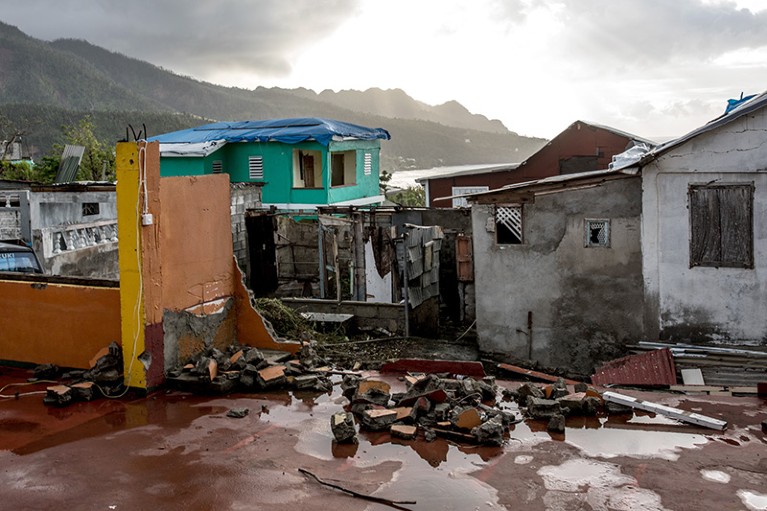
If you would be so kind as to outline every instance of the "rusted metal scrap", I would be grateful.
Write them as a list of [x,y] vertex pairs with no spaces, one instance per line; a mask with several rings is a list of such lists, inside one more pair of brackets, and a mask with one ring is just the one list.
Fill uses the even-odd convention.
[[599,367],[591,378],[593,384],[600,385],[616,384],[623,385],[651,385],[665,386],[677,384],[676,370],[672,353],[669,349],[664,348],[622,358],[611,361]]

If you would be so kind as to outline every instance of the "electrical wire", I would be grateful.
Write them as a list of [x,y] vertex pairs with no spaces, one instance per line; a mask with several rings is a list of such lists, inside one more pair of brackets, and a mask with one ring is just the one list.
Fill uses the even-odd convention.
[[34,391],[23,393],[18,393],[11,395],[6,395],[2,394],[7,388],[17,386],[27,386],[40,384],[45,383],[51,383],[55,384],[60,382],[49,380],[36,380],[38,381],[31,382],[11,383],[7,384],[0,389],[0,398],[9,399],[15,399],[19,397],[34,395],[46,394],[48,391]]

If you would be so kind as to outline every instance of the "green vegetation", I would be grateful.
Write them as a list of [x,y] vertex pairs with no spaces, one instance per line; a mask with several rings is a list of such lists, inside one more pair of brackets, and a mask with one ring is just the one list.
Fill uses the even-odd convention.
[[406,189],[388,195],[388,199],[402,206],[419,207],[424,207],[426,204],[425,190],[423,186],[419,185],[411,186]]

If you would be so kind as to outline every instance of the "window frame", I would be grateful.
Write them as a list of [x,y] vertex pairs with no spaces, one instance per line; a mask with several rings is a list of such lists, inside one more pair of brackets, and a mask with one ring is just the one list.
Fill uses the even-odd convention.
[[[729,183],[689,183],[688,188],[688,247],[690,268],[699,267],[754,269],[754,216],[753,212],[755,187],[754,182],[731,182]],[[722,205],[725,190],[734,197],[727,199],[734,201],[740,198],[735,196],[739,191],[745,195],[745,209],[737,219],[736,209],[727,201],[725,209],[730,208],[733,218],[726,218],[725,223],[732,225],[737,229],[745,229],[738,232],[725,234],[722,223],[723,217]],[[725,249],[728,242],[739,238],[743,240],[744,245],[738,249],[743,257],[737,260],[726,259]],[[705,201],[710,205],[715,202],[715,218],[711,218],[703,209]],[[718,252],[718,259],[706,259],[712,249]],[[709,197],[703,197],[704,190]],[[701,240],[696,236],[705,236]]]
[[[525,223],[524,218],[525,217],[523,204],[496,204],[493,209],[493,220],[495,244],[499,246],[525,245],[524,227]],[[498,212],[499,208],[516,209],[519,211],[519,236],[517,236],[518,241],[499,241],[499,224],[502,224],[505,229],[507,229],[512,236],[516,236],[512,229],[506,226],[504,222],[499,222],[498,217]]]
[[[610,219],[604,218],[584,218],[584,248],[611,248],[612,242],[611,222]],[[597,243],[591,241],[591,224],[602,223],[604,224],[603,228],[605,232],[605,243],[595,242]]]

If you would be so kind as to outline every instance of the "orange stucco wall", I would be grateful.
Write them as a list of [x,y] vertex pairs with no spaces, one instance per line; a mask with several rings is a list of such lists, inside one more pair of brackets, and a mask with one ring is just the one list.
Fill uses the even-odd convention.
[[[183,177],[161,178],[159,195],[161,207],[160,219],[156,224],[159,244],[154,245],[159,251],[162,285],[162,308],[177,311],[217,299],[233,295],[232,257],[233,253],[230,213],[230,192],[227,174],[200,177]],[[155,317],[148,318],[150,323],[162,319]],[[145,250],[152,250],[152,245],[144,244]],[[150,279],[157,278],[156,272]]]
[[113,341],[120,342],[120,296],[118,288],[97,287],[5,280],[0,280],[0,309],[2,313],[0,320],[0,360],[37,364],[51,363],[64,367],[88,369],[90,359],[99,350]]

